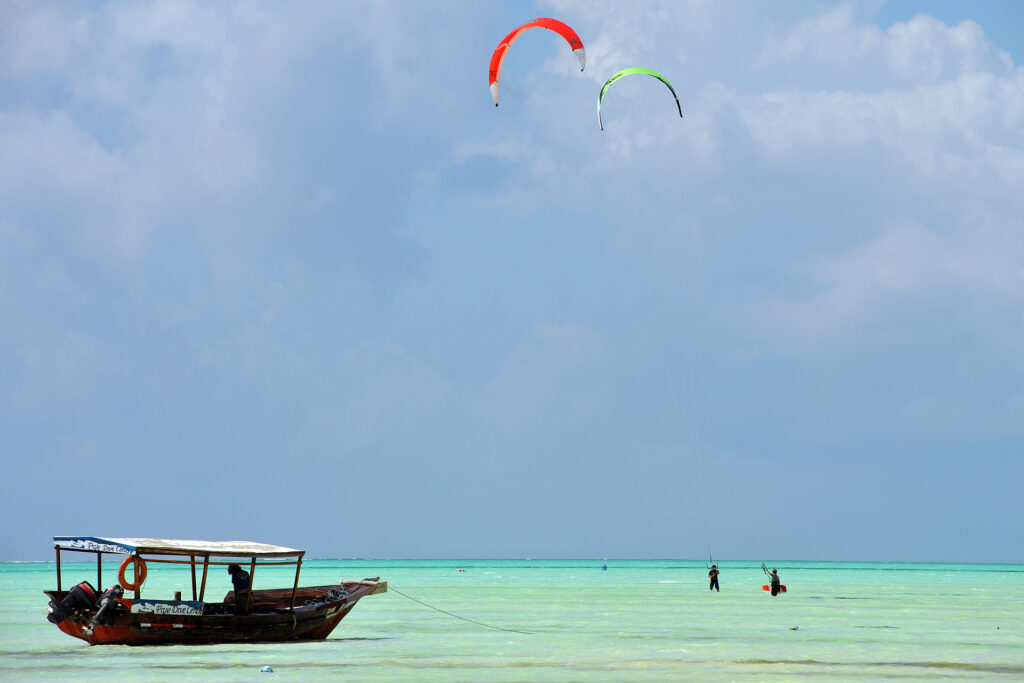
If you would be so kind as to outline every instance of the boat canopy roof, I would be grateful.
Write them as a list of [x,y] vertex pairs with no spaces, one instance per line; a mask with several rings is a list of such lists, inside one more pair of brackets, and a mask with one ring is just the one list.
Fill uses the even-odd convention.
[[210,541],[154,538],[75,536],[53,536],[55,547],[75,551],[126,554],[146,553],[153,554],[215,556],[226,557],[302,557],[306,551],[279,546],[249,541]]

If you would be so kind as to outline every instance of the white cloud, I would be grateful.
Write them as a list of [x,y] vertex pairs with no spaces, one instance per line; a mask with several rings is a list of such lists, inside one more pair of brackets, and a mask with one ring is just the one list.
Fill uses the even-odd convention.
[[[983,241],[967,234],[941,235],[913,222],[890,225],[875,239],[857,248],[823,257],[809,265],[804,274],[809,284],[798,296],[773,295],[756,304],[749,312],[755,325],[784,348],[802,352],[821,344],[852,343],[873,338],[900,335],[900,311],[912,312],[919,308],[932,306],[940,299],[1014,302],[1018,306],[1024,303],[1024,270],[1019,259],[1024,243],[1020,235],[1002,244]],[[959,325],[965,322],[946,318],[945,324]],[[1000,232],[1010,237],[1013,230],[1003,227]],[[1011,328],[1020,325],[1012,320],[1006,320]],[[977,310],[978,315],[985,316],[985,310]],[[879,332],[880,323],[887,332]]]
[[431,426],[452,398],[452,384],[432,366],[397,344],[389,342],[365,342],[344,351],[338,359],[339,363],[329,362],[330,372],[308,383],[304,389],[318,400],[309,412],[295,437],[296,454],[306,458],[308,453],[343,458],[370,448],[408,438],[417,440],[434,430]]
[[871,243],[848,253],[826,259],[812,266],[808,274],[815,284],[807,299],[770,298],[754,312],[758,324],[775,336],[804,348],[829,340],[848,337],[853,329],[862,324],[873,308],[933,285],[952,264],[943,263],[942,258],[948,251],[941,239],[918,226],[897,226]]
[[875,89],[891,87],[905,87],[942,82],[970,72],[986,71],[1006,76],[1013,68],[1009,55],[989,42],[980,26],[972,21],[964,21],[955,26],[948,26],[930,16],[919,15],[906,22],[898,22],[886,29],[863,22],[851,4],[840,4],[813,18],[800,21],[779,36],[770,37],[763,45],[756,63],[758,70],[799,76],[805,89],[809,80],[813,82],[812,88],[826,85],[831,89]]
[[596,333],[577,323],[538,323],[531,331],[530,337],[516,348],[503,364],[498,375],[485,387],[478,403],[478,411],[487,419],[497,424],[512,427],[519,426],[555,415],[566,424],[573,422],[579,415],[589,415],[597,398],[593,378],[587,374],[602,359],[603,343]]
[[[108,7],[105,15],[116,36],[129,43],[146,47],[165,46],[197,55],[218,54],[232,41],[227,24],[229,20],[236,31],[252,26],[251,21],[261,14],[257,9],[240,5],[228,6],[218,11],[204,4],[185,0],[152,0],[147,2],[125,3]],[[271,18],[264,14],[263,22]]]
[[890,160],[907,162],[925,176],[952,174],[1013,185],[1021,181],[1024,155],[1024,69],[1018,69],[1010,78],[1000,78],[987,73],[970,72],[938,85],[918,86],[908,90],[886,90],[872,93],[830,92],[775,92],[748,98],[737,97],[737,112],[756,142],[785,164],[800,160],[805,153],[824,152],[849,155],[873,145],[885,150]]
[[18,0],[0,5],[0,78],[21,79],[42,78],[57,75],[68,66],[76,52],[88,43],[88,22],[84,14],[78,12],[76,6],[58,6]]

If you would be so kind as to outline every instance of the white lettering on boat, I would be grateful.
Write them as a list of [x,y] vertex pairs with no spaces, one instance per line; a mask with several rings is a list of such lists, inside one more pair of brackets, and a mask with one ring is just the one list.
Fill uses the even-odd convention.
[[134,550],[124,546],[115,544],[102,543],[88,539],[71,539],[69,540],[61,540],[56,542],[56,546],[66,549],[107,553],[128,554],[132,554]]
[[168,615],[191,615],[198,616],[202,614],[204,603],[200,602],[161,601],[155,600],[138,600],[133,601],[131,611],[133,613]]

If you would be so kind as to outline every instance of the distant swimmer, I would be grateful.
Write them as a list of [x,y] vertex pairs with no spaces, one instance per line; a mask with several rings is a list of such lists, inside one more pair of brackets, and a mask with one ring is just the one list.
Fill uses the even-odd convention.
[[715,590],[716,592],[720,592],[719,587],[719,582],[718,577],[720,572],[717,568],[717,566],[713,564],[710,569],[709,573],[710,583],[709,590]]

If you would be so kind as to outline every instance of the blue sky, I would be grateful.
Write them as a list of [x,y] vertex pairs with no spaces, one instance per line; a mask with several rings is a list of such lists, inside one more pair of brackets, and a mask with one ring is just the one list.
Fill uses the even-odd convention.
[[[622,2],[561,0],[537,3],[6,3],[0,10],[0,439],[6,473],[0,485],[0,559],[47,559],[55,534],[249,539],[302,547],[318,557],[638,557],[975,561],[1024,561],[1018,490],[1024,475],[1024,60],[1018,3]],[[492,104],[484,75],[491,52],[507,31],[535,16],[556,16],[576,28],[588,52],[583,74],[563,41],[547,31],[529,31],[514,45],[503,67],[500,108]],[[605,99],[603,134],[594,109],[600,85],[629,65],[653,68],[673,81],[686,118],[654,79],[624,78]]]

